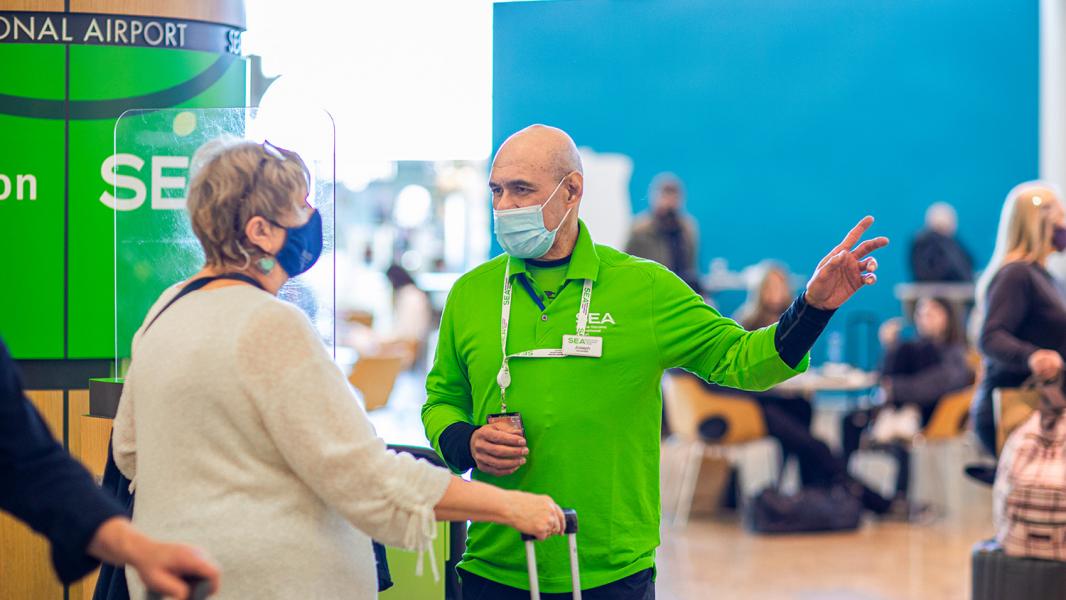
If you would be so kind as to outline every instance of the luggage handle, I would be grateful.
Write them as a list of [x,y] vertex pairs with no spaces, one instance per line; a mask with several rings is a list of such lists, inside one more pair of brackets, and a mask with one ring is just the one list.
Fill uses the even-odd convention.
[[[578,531],[578,517],[575,509],[564,509],[564,533],[568,538],[571,573],[574,600],[581,600],[581,590],[576,535]],[[536,537],[522,532],[521,537],[525,544],[527,559],[527,566],[530,584],[530,590],[531,600],[540,600],[539,583],[534,544]]]
[[[209,597],[211,590],[211,584],[207,579],[195,576],[182,576],[183,580],[189,588],[188,600],[204,600]],[[149,590],[146,595],[146,600],[163,600],[164,596],[158,592]]]

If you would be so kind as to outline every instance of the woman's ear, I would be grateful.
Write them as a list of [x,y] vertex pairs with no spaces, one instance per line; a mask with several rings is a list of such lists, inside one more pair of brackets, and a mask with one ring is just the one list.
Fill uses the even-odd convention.
[[280,244],[277,240],[278,235],[277,228],[260,216],[254,216],[248,222],[245,227],[245,235],[252,244],[267,253],[273,255],[280,249]]

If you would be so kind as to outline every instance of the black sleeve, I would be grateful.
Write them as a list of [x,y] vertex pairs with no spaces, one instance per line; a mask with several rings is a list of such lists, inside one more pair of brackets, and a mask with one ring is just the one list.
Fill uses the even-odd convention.
[[1032,294],[1032,283],[1027,265],[1012,263],[1001,268],[990,284],[986,295],[984,319],[979,340],[979,347],[982,354],[1014,370],[1021,372],[1028,372],[1028,358],[1039,347],[1016,337],[1029,309],[1029,299]]
[[463,472],[470,470],[476,466],[470,447],[470,442],[473,434],[479,427],[465,422],[456,422],[446,428],[441,434],[438,441],[443,459],[456,470]]
[[805,289],[781,316],[775,335],[775,347],[782,360],[791,368],[795,368],[809,351],[830,320],[836,310],[823,310],[812,307],[805,300]]
[[898,403],[916,403],[924,406],[932,404],[947,394],[965,388],[974,383],[975,376],[966,359],[966,348],[960,345],[942,349],[940,360],[915,373],[898,375],[891,377],[892,387],[892,401]]
[[51,544],[51,556],[58,577],[66,584],[75,581],[88,573],[98,565],[98,561],[87,554],[86,550],[100,525],[112,517],[125,515],[123,509],[100,490],[87,470],[67,454],[55,440],[42,418],[25,396],[15,363],[0,340],[0,510],[8,512],[48,539]]

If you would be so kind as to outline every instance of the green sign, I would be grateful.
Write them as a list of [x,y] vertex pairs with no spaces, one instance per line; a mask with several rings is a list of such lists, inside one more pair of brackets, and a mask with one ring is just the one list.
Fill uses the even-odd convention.
[[[246,104],[246,61],[222,50],[235,49],[233,29],[202,23],[124,18],[129,31],[142,31],[141,37],[115,35],[119,18],[88,15],[50,25],[58,34],[83,43],[40,43],[52,39],[40,14],[0,13],[0,237],[3,241],[6,291],[0,298],[0,333],[17,359],[109,358],[115,355],[114,252],[115,202],[124,202],[128,212],[173,210],[186,172],[170,158],[145,155],[115,156],[115,119],[128,109],[194,107],[240,107]],[[114,198],[114,173],[125,174],[141,184],[121,189],[119,199]],[[209,40],[220,48],[208,50],[187,49],[199,40]],[[152,45],[157,28],[164,35],[159,45]],[[167,42],[166,32],[174,30],[173,46]]]

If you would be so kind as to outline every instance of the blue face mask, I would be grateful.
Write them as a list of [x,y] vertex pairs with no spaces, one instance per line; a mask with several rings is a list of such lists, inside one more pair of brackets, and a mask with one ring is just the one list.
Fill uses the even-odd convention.
[[[282,247],[276,255],[277,262],[290,278],[296,277],[310,269],[320,257],[323,247],[322,218],[318,211],[314,210],[309,220],[303,225],[293,228],[286,228],[286,238]],[[275,226],[284,227],[275,223]]]
[[549,231],[544,224],[543,209],[552,199],[561,186],[566,177],[564,176],[543,205],[503,210],[494,210],[494,231],[501,246],[510,256],[523,259],[534,259],[543,256],[551,249],[559,228],[569,214],[569,209],[555,230]]

